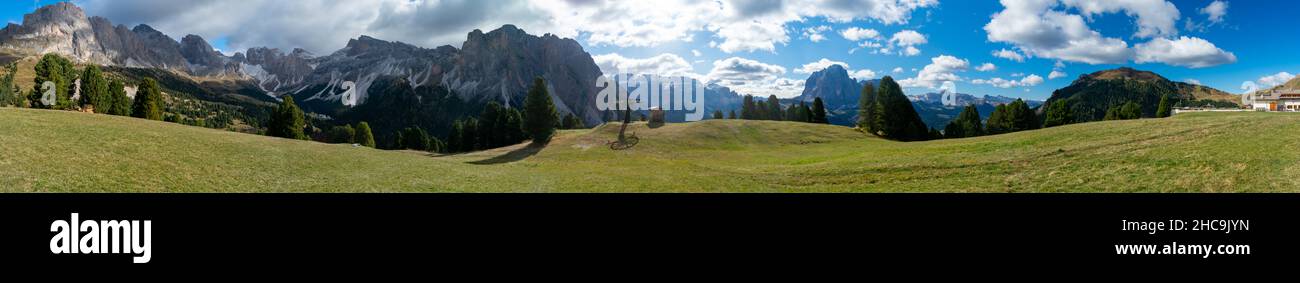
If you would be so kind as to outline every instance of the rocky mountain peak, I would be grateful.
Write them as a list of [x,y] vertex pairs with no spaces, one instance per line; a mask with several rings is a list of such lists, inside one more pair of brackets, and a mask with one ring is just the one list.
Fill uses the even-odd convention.
[[842,65],[834,64],[822,70],[812,73],[805,82],[805,87],[803,93],[795,100],[806,101],[812,101],[817,97],[821,97],[828,106],[833,107],[837,105],[852,106],[856,106],[862,87],[861,83],[850,77],[846,69]]
[[1095,72],[1087,75],[1083,78],[1095,80],[1123,80],[1125,79],[1147,81],[1168,81],[1167,79],[1153,72],[1138,70],[1128,67],[1123,67],[1115,69],[1106,70]]

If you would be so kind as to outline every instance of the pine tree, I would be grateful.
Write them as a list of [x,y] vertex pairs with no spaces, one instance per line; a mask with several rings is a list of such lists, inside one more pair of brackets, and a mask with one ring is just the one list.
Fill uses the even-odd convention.
[[504,109],[497,102],[493,101],[487,104],[479,116],[480,123],[483,128],[483,134],[480,138],[479,142],[483,144],[488,148],[494,148],[502,145],[503,141],[500,137],[504,135],[504,125],[505,119],[502,119]]
[[355,130],[354,142],[359,144],[363,146],[374,148],[375,146],[375,140],[370,127],[367,122],[362,121],[358,124]]
[[1018,99],[1007,106],[1011,117],[1011,132],[1030,130],[1039,128],[1037,116],[1027,103],[1021,99]]
[[79,103],[83,109],[89,108],[93,108],[95,113],[110,113],[113,106],[112,99],[109,93],[109,82],[103,77],[101,69],[96,65],[88,65],[83,72],[81,76],[82,82],[80,99]]
[[904,141],[928,140],[928,129],[922,121],[909,100],[903,92],[900,86],[888,75],[881,79],[879,88],[877,92],[877,102],[879,106],[877,110],[879,128],[878,132],[883,134],[887,138]]
[[527,139],[528,138],[527,134],[523,129],[523,120],[522,112],[512,108],[507,111],[508,116],[504,127],[506,135],[504,135],[507,145],[511,145],[519,143]]
[[813,113],[812,109],[808,106],[806,102],[800,101],[800,115],[799,120],[802,122],[813,123]]
[[409,149],[425,151],[432,150],[430,137],[421,127],[409,127],[402,130],[402,144],[405,149]]
[[823,100],[819,96],[814,99],[812,110],[812,123],[828,124],[827,114]]
[[111,103],[107,113],[112,115],[125,116],[130,116],[131,114],[133,101],[126,93],[124,84],[118,80],[112,80],[108,88],[109,92],[109,99]]
[[474,118],[469,118],[464,121],[461,138],[464,151],[473,151],[483,149],[483,145],[479,142],[482,134],[480,124],[478,120]]
[[1120,109],[1121,119],[1139,119],[1143,117],[1143,116],[1140,104],[1130,101],[1124,104]]
[[464,144],[464,120],[457,119],[452,125],[447,139],[448,147],[448,152],[462,152],[466,151]]
[[1162,96],[1157,109],[1156,114],[1156,118],[1163,118],[1171,116],[1171,105],[1169,99],[1169,95],[1167,94]]
[[331,128],[330,133],[329,142],[333,143],[337,143],[350,144],[355,143],[356,131],[350,124],[346,124],[341,126],[335,126]]
[[720,110],[715,110],[713,114],[712,115],[712,119],[724,119],[724,115],[722,111]]
[[973,105],[967,105],[956,119],[951,122],[945,129],[944,137],[949,138],[961,138],[981,136],[985,134],[985,130],[981,124],[980,118],[977,107]]
[[875,112],[877,101],[875,86],[870,83],[865,83],[860,95],[858,107],[858,118],[855,124],[860,128],[873,132],[877,129]]
[[17,69],[17,64],[16,62],[5,65],[4,75],[0,77],[0,106],[21,106],[19,102],[19,92],[14,82]]
[[755,115],[756,107],[757,109],[754,99],[752,95],[745,95],[742,100],[742,104],[741,119],[748,120],[752,120],[756,119]]
[[728,119],[737,119],[737,117],[735,109],[734,109],[730,110],[727,120]]
[[267,130],[267,135],[285,138],[305,140],[307,137],[304,132],[305,124],[304,114],[296,105],[291,95],[286,95],[282,97],[282,101],[273,114]]
[[[73,103],[70,99],[70,92],[73,82],[76,78],[76,71],[73,64],[67,59],[56,54],[50,53],[44,55],[34,67],[35,75],[34,82],[36,82],[29,98],[33,107],[38,107],[56,109],[70,109]],[[54,105],[44,105],[41,101],[42,96],[47,92],[45,85],[46,82],[50,82],[53,87],[53,91],[56,97]]]
[[1073,122],[1074,119],[1072,114],[1066,101],[1062,100],[1057,100],[1049,103],[1045,112],[1045,117],[1043,125],[1044,128],[1065,125]]
[[1011,122],[1012,119],[1008,104],[1003,104],[1001,105],[997,105],[989,117],[986,123],[986,128],[987,134],[992,135],[1006,133],[1010,132],[1012,127]]
[[767,105],[768,107],[765,112],[768,114],[767,120],[773,120],[778,121],[785,120],[782,116],[783,112],[781,108],[779,99],[774,95],[770,95],[767,100]]
[[549,141],[555,131],[556,120],[558,119],[555,106],[546,88],[545,82],[540,76],[534,80],[533,85],[526,98],[524,104],[524,123],[527,132],[532,139],[534,143],[545,143]]
[[160,89],[156,81],[151,78],[146,78],[137,91],[132,108],[132,116],[152,120],[161,120],[163,117],[163,101]]

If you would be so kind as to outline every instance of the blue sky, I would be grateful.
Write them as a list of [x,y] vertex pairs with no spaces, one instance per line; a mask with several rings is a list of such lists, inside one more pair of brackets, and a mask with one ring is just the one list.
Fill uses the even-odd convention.
[[[552,33],[578,40],[602,68],[690,75],[757,95],[776,94],[786,97],[796,95],[807,76],[803,65],[824,60],[846,64],[860,76],[891,76],[904,83],[909,94],[931,92],[943,81],[952,81],[960,92],[1043,99],[1081,74],[1123,66],[1154,71],[1176,81],[1194,81],[1236,94],[1245,81],[1266,87],[1300,73],[1296,26],[1287,20],[1300,13],[1300,6],[1284,0],[1002,0],[776,0],[667,3],[663,1],[431,1],[409,0],[337,1],[240,1],[188,0],[74,0],[91,15],[100,15],[127,26],[145,22],[176,38],[192,33],[206,37],[216,48],[229,52],[259,46],[287,48],[302,47],[319,54],[328,54],[361,34],[430,47],[447,43],[457,47],[471,29],[489,29],[512,23],[533,34]],[[21,22],[21,15],[53,1],[0,1],[0,16],[11,22]],[[1020,61],[993,56],[1002,49],[1024,58]],[[991,63],[996,69],[980,68]],[[846,34],[859,35],[851,41]]]

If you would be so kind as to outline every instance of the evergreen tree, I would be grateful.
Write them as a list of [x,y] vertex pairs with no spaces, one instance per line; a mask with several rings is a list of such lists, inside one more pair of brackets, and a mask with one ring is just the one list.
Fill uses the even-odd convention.
[[1143,117],[1141,107],[1139,104],[1132,101],[1128,101],[1120,108],[1121,119],[1139,119]]
[[1163,118],[1171,116],[1171,105],[1169,99],[1169,95],[1167,94],[1161,97],[1156,113],[1156,118]]
[[712,115],[712,119],[724,119],[724,115],[722,111],[720,110],[715,110]]
[[305,124],[304,113],[296,105],[291,95],[286,95],[282,97],[282,101],[271,117],[267,131],[267,135],[271,136],[294,139],[306,139],[307,137],[304,132]]
[[791,103],[786,109],[783,114],[784,120],[789,121],[798,121],[798,111],[799,109],[797,105]]
[[755,117],[756,105],[754,99],[752,95],[745,95],[742,100],[742,106],[741,119],[750,120],[758,119]]
[[1065,125],[1073,122],[1074,118],[1066,101],[1064,100],[1057,100],[1049,103],[1045,112],[1045,118],[1043,124],[1044,128]]
[[875,111],[877,103],[877,99],[875,86],[870,83],[865,83],[860,95],[858,107],[858,118],[856,122],[857,126],[870,132],[874,133],[877,128]]
[[462,152],[466,151],[464,144],[464,120],[457,119],[452,125],[448,135],[447,142],[448,152]]
[[802,122],[813,123],[813,113],[812,109],[808,106],[806,102],[800,101],[800,115],[799,120]]
[[900,86],[888,75],[881,79],[877,94],[877,102],[879,106],[877,110],[879,128],[878,132],[883,134],[887,138],[904,141],[928,140],[928,129],[922,121],[909,100],[903,92]]
[[131,114],[133,101],[126,93],[124,84],[118,80],[112,80],[108,88],[109,92],[109,99],[111,103],[107,113],[112,115],[125,116],[130,116]]
[[101,69],[96,65],[88,65],[83,72],[81,76],[82,82],[79,103],[83,109],[90,108],[94,109],[94,113],[110,113],[113,107],[112,98],[109,92],[109,82],[103,77]]
[[427,151],[432,150],[430,137],[421,127],[409,127],[402,130],[402,145],[407,149]]
[[463,123],[462,134],[461,138],[462,150],[468,152],[478,150],[484,148],[478,142],[480,135],[480,124],[478,120],[474,118],[468,118]]
[[774,120],[778,121],[785,120],[782,116],[783,112],[781,108],[779,99],[774,95],[770,95],[767,100],[767,105],[768,107],[765,112],[768,114],[767,120]]
[[[151,78],[145,78],[143,83],[139,88],[136,93],[132,109],[132,116],[152,120],[161,120],[163,117],[163,110],[164,106],[161,91],[156,81]],[[298,131],[301,135],[301,130]]]
[[812,123],[829,124],[826,111],[825,106],[823,101],[819,96],[814,99],[812,110]]
[[0,106],[21,106],[19,102],[19,91],[14,81],[17,69],[17,64],[16,62],[5,65],[4,69],[4,73],[0,78]]
[[[980,118],[977,107],[973,105],[967,105],[956,119],[951,122],[945,129],[944,137],[949,138],[961,138],[981,136],[985,134],[985,130],[981,124]],[[990,118],[990,123],[993,121]]]
[[727,120],[728,119],[737,119],[737,117],[735,109],[734,109],[730,110]]
[[557,117],[555,106],[546,88],[545,82],[541,77],[537,77],[526,98],[524,104],[524,121],[527,132],[535,143],[544,143],[548,142],[554,133]]
[[368,123],[363,121],[359,123],[355,129],[355,135],[352,142],[359,144],[363,146],[374,148],[376,146],[374,137],[371,131],[371,129]]
[[356,136],[356,132],[354,128],[350,125],[343,125],[341,126],[334,126],[330,131],[329,138],[329,142],[334,143],[353,144]]
[[1011,132],[1012,126],[1012,119],[1008,104],[1003,104],[995,107],[995,109],[991,114],[986,123],[986,131],[988,135],[993,135]]
[[527,139],[528,138],[527,134],[523,129],[523,123],[522,112],[512,108],[507,111],[507,119],[504,128],[505,133],[504,137],[506,141],[505,145],[511,145],[519,143]]
[[1037,116],[1027,103],[1021,99],[1017,99],[1008,106],[1008,110],[1010,114],[1011,127],[1010,131],[1013,132],[1037,129],[1039,128]]
[[[34,80],[35,84],[29,99],[33,107],[38,107],[56,109],[70,109],[72,105],[70,98],[73,82],[76,78],[76,71],[72,62],[65,58],[53,53],[49,53],[44,55],[34,67],[35,75]],[[45,82],[50,82],[53,87],[56,103],[52,105],[44,105],[40,100],[47,90],[45,87]]]
[[504,130],[504,125],[505,119],[503,119],[504,108],[496,102],[492,101],[485,106],[479,117],[480,125],[484,134],[481,135],[479,143],[483,144],[487,148],[494,148],[502,145],[504,141],[501,137],[505,135]]
[[754,114],[753,120],[769,120],[767,112],[769,108],[765,101],[758,100],[755,101]]

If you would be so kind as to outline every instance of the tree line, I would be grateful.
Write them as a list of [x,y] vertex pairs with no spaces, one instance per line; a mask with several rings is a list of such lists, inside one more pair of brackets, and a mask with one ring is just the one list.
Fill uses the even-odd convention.
[[791,103],[783,108],[779,99],[774,95],[770,95],[765,101],[756,99],[751,95],[745,95],[742,100],[739,115],[734,108],[726,115],[720,110],[716,110],[711,114],[711,119],[733,119],[756,120],[785,121],[828,124],[826,109],[824,103],[820,97],[815,98],[811,106],[801,100],[798,104]]
[[123,81],[106,77],[98,65],[88,65],[79,71],[71,61],[56,54],[47,54],[42,56],[34,67],[34,86],[24,95],[14,81],[14,77],[17,72],[16,62],[5,66],[5,74],[0,77],[0,106],[4,106],[79,111],[122,116],[129,116],[154,120],[162,120],[164,105],[161,89],[156,81],[147,77],[139,87],[134,98],[128,95]]

